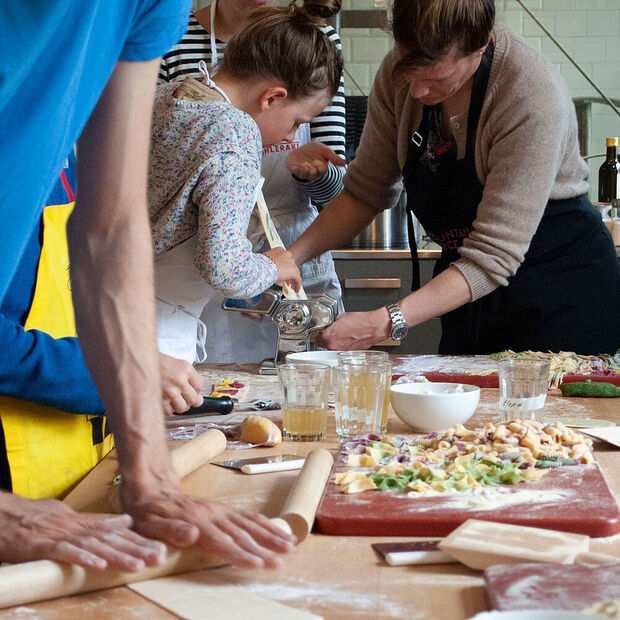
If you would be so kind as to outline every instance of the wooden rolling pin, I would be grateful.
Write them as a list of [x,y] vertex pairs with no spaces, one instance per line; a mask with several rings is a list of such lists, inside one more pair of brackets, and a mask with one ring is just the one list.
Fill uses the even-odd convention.
[[[102,495],[102,489],[107,489],[104,510],[96,510],[100,512],[121,513],[119,486],[112,483],[117,471],[116,460],[109,458],[102,461],[62,500],[76,511],[89,511],[89,505],[93,497],[98,497]],[[183,478],[224,451],[226,447],[226,437],[222,432],[216,429],[209,429],[188,442],[184,442],[178,447],[173,449],[170,454],[173,467],[179,477]]]
[[316,449],[309,453],[297,479],[281,511],[279,518],[272,520],[280,525],[279,521],[284,521],[289,527],[298,540],[298,544],[307,538],[312,528],[319,503],[332,467],[333,461],[332,455],[326,449]]
[[[186,572],[226,565],[226,561],[198,547],[194,546],[182,549],[169,547],[166,560],[162,565],[134,573],[115,571],[91,571],[78,566],[44,560],[0,567],[0,608],[9,607],[124,585],[130,583]],[[331,454],[322,448],[310,452],[286,501],[280,517],[272,521],[288,531],[298,532],[298,543],[306,538],[311,529],[322,492],[327,481],[333,460]]]

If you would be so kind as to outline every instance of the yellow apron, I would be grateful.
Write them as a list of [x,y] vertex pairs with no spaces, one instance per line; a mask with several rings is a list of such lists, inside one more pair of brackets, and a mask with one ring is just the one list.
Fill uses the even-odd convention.
[[[87,473],[111,450],[113,443],[111,434],[104,438],[105,417],[78,415],[7,397],[0,397],[0,410],[11,474],[13,492],[31,498],[60,497]],[[33,301],[24,328],[44,331],[57,338],[76,335],[69,279],[69,263],[66,236],[66,223],[75,203],[45,207],[43,214],[43,241]]]

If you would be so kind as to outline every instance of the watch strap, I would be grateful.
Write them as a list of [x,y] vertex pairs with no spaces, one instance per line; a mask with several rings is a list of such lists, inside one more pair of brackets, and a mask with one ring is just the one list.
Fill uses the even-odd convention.
[[406,321],[397,303],[387,305],[387,309],[391,320],[391,337],[396,340],[400,340],[406,336],[408,330]]

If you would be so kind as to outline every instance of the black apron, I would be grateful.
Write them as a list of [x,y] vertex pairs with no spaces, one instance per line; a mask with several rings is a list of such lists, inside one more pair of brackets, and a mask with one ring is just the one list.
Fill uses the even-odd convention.
[[[620,346],[620,271],[611,236],[585,195],[565,200],[550,200],[522,264],[504,286],[441,317],[442,333],[439,349],[440,354],[485,354],[506,350],[567,350],[585,354],[612,353]],[[434,277],[460,258],[458,249],[472,230],[484,187],[479,181],[475,169],[475,135],[487,85],[494,49],[492,42],[487,48],[474,78],[469,108],[465,158],[458,160],[455,152],[449,151],[435,158],[433,168],[423,165],[421,158],[426,150],[430,124],[434,113],[433,106],[424,106],[422,122],[410,141],[407,160],[403,169],[403,179],[407,195],[407,207],[419,220],[428,236],[442,247],[442,254],[435,267]],[[414,270],[413,290],[419,287],[419,269],[415,239],[411,225],[409,235]]]

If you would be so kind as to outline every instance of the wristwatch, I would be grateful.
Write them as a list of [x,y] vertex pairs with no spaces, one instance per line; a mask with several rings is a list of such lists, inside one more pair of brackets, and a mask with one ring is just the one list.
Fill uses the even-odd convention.
[[395,303],[387,306],[391,321],[391,333],[390,335],[393,340],[402,340],[408,334],[408,328],[404,317],[397,303]]

